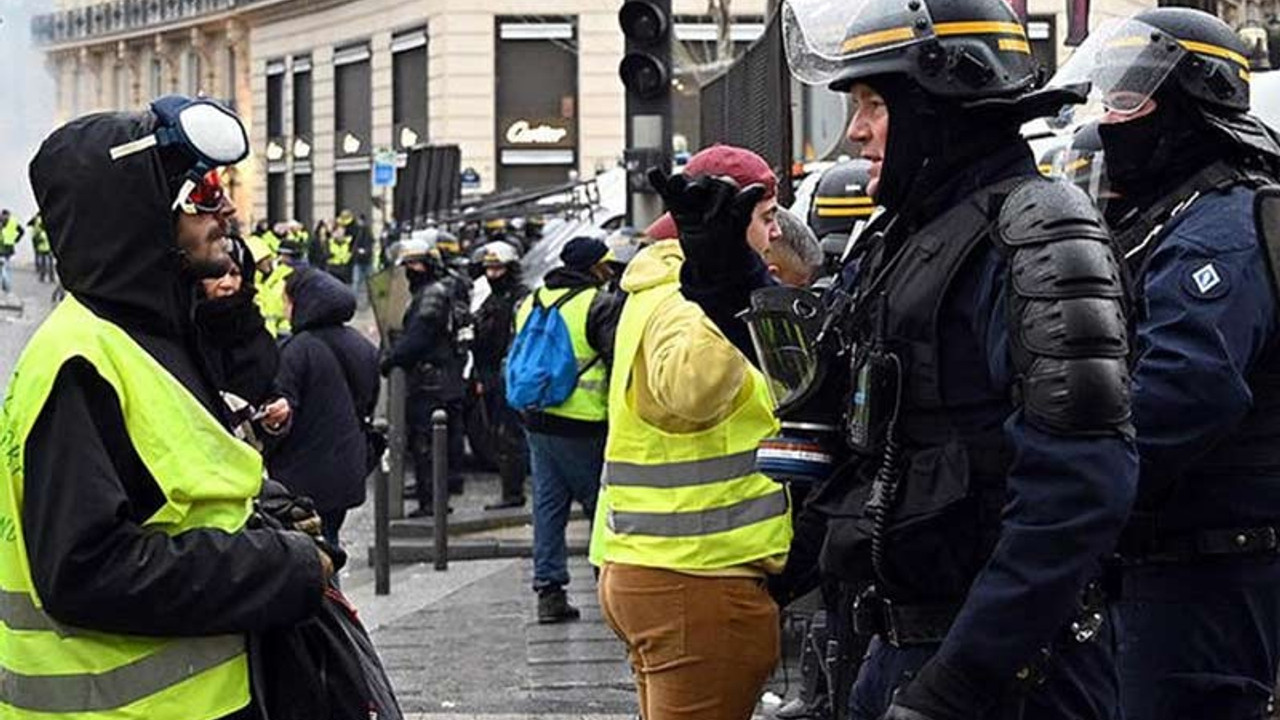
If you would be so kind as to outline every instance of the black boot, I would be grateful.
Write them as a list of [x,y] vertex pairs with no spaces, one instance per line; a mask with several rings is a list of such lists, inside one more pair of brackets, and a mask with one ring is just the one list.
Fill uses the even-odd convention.
[[484,508],[487,511],[507,509],[520,508],[525,505],[526,499],[524,496],[510,498],[504,497],[497,502],[485,505]]
[[538,623],[543,624],[553,624],[580,619],[580,611],[569,603],[565,591],[557,586],[538,591]]

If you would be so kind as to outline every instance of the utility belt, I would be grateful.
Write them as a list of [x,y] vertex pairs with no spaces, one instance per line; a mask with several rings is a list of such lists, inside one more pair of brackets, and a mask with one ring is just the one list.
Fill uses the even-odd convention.
[[1197,530],[1177,533],[1163,533],[1138,525],[1126,529],[1122,534],[1117,550],[1123,564],[1178,563],[1261,555],[1272,555],[1280,552],[1280,527],[1270,526]]
[[[882,596],[873,585],[861,593],[852,606],[852,626],[858,635],[878,635],[892,646],[899,648],[917,645],[939,644],[944,640],[962,607],[962,602],[916,603],[900,603]],[[1102,582],[1088,583],[1080,593],[1077,604],[1077,611],[1063,631],[1066,639],[1081,643],[1088,642],[1095,637],[1103,622],[1106,597]],[[1041,652],[1047,658],[1047,648]]]

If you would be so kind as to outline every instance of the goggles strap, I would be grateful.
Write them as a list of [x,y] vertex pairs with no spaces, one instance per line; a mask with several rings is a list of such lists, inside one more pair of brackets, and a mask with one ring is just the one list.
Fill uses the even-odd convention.
[[154,147],[159,144],[159,139],[154,133],[141,138],[112,147],[109,152],[112,160],[117,161],[123,158]]
[[177,210],[187,203],[191,194],[196,189],[196,183],[188,176],[184,181],[171,207],[171,210]]

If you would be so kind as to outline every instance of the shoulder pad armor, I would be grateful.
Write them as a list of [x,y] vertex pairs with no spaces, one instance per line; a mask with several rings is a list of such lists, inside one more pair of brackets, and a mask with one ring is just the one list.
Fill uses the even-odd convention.
[[1129,355],[1126,283],[1105,224],[1085,193],[1069,183],[1038,179],[1019,186],[1003,203],[997,225],[998,238],[1009,259],[1007,299],[1011,347],[1025,412],[1031,423],[1049,432],[1074,435],[1131,434],[1128,359]]

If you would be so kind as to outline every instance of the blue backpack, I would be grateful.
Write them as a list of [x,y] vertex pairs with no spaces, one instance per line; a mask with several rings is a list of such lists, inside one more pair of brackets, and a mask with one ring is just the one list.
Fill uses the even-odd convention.
[[571,335],[559,309],[586,288],[577,288],[566,293],[548,307],[543,305],[538,291],[534,292],[532,310],[513,342],[507,357],[504,379],[506,402],[513,408],[520,411],[539,411],[563,405],[573,393],[582,374],[599,360],[599,355],[579,371],[574,353]]

